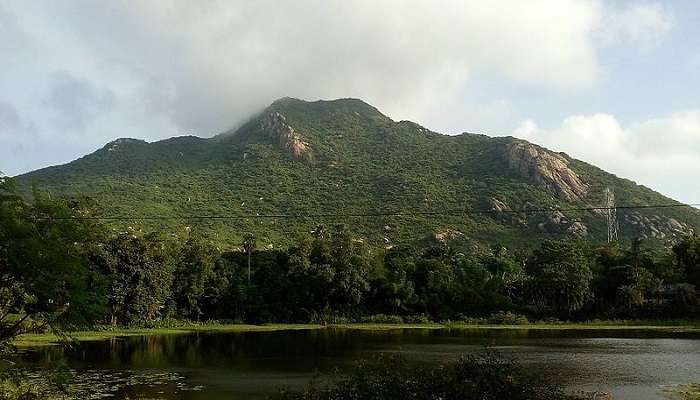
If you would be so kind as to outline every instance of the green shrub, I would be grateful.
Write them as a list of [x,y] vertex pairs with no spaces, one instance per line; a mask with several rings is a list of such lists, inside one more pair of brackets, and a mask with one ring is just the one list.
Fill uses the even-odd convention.
[[398,315],[375,314],[373,315],[367,316],[360,318],[360,322],[365,323],[375,323],[396,324],[400,324],[404,322],[404,318]]
[[520,314],[509,312],[500,311],[493,314],[487,319],[490,324],[511,325],[522,325],[530,323],[526,316]]
[[[455,322],[458,323],[470,325],[477,325],[488,324],[488,320],[484,318],[480,317],[473,317],[458,315]],[[451,321],[447,321],[447,322],[451,324]]]
[[432,322],[429,316],[425,314],[418,314],[416,315],[412,315],[404,317],[404,321],[405,323],[416,324],[427,324],[432,323]]
[[31,372],[24,369],[11,367],[0,371],[0,400],[71,400],[85,397],[80,394],[72,392],[69,387],[75,377],[75,372],[68,369],[67,365],[62,361],[57,363],[52,363],[46,370],[32,371]]
[[312,313],[309,319],[309,323],[314,324],[319,324],[323,325],[328,324],[346,324],[351,322],[350,318],[333,312],[323,312],[319,313]]
[[409,365],[400,357],[383,357],[371,362],[361,361],[349,376],[334,384],[323,386],[315,382],[311,384],[302,392],[283,391],[275,398],[285,400],[374,400],[397,399],[428,400],[440,399],[451,400],[477,399],[482,400],[537,400],[542,399],[555,400],[574,399],[574,397],[564,394],[562,388],[526,371],[515,362],[488,353],[481,355],[468,355],[461,358],[456,362],[431,368]]

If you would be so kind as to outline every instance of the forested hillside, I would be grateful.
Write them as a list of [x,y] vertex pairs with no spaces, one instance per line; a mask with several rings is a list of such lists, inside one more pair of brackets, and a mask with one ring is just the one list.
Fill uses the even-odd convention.
[[[370,105],[355,99],[309,102],[284,97],[238,128],[209,139],[187,136],[150,143],[134,139],[117,139],[91,154],[67,164],[35,171],[15,178],[23,193],[30,198],[32,185],[53,196],[73,198],[88,197],[97,202],[96,216],[117,218],[105,221],[117,229],[131,227],[145,232],[165,228],[175,236],[194,229],[225,248],[238,245],[244,232],[254,233],[266,248],[287,247],[299,234],[311,232],[318,225],[346,224],[355,235],[373,245],[387,247],[433,238],[464,246],[496,242],[526,246],[534,239],[567,237],[601,241],[607,237],[605,210],[565,210],[605,206],[605,188],[613,190],[617,204],[628,206],[668,205],[676,202],[651,190],[582,162],[518,139],[465,133],[457,136],[438,134],[409,121],[393,121]],[[693,208],[619,209],[618,218],[623,242],[638,237],[672,241],[700,226],[700,214]]]

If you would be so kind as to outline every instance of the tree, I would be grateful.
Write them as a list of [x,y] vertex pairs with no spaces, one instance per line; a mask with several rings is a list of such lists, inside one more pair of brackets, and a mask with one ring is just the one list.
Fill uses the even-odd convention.
[[416,289],[419,295],[419,305],[423,311],[439,319],[447,318],[454,313],[454,308],[455,280],[456,280],[454,267],[440,258],[428,258],[424,255],[416,262],[416,271],[415,275]]
[[147,321],[151,321],[161,316],[172,294],[173,273],[175,260],[172,255],[176,252],[166,242],[154,234],[142,235],[132,232],[121,232],[110,237],[92,256],[92,261],[104,274],[110,278],[110,286],[107,297],[110,308],[110,321],[111,325]]
[[695,234],[687,237],[673,247],[673,252],[675,256],[676,263],[685,275],[687,283],[694,285],[696,288],[700,286],[700,236]]
[[369,271],[369,256],[361,242],[355,242],[350,234],[344,226],[337,226],[333,234],[331,241],[331,258],[328,260],[335,272],[334,287],[334,299],[338,304],[345,305],[358,305],[363,299],[365,294],[369,289],[368,275]]
[[242,248],[243,246],[244,251],[247,255],[247,260],[248,284],[251,280],[251,256],[257,245],[257,241],[255,236],[251,233],[246,233],[243,237]]
[[685,317],[687,317],[697,312],[700,301],[697,294],[696,287],[690,284],[678,284],[672,291],[671,305],[673,314]]
[[509,254],[506,248],[498,245],[491,254],[480,259],[482,266],[499,282],[497,289],[512,300],[517,300],[521,295],[522,289],[527,279],[524,268],[524,264],[523,260],[517,260],[514,256]]
[[569,316],[574,312],[580,310],[592,296],[591,281],[593,277],[590,265],[590,261],[579,244],[569,241],[563,241],[547,240],[537,249],[533,253],[526,263],[526,270],[531,275],[530,290],[530,300],[541,307],[550,307],[559,313]]
[[[223,282],[218,282],[215,266],[220,255],[216,248],[203,241],[197,239],[191,234],[187,241],[180,246],[177,263],[175,269],[172,289],[176,312],[179,317],[199,320],[204,313],[203,309],[208,302],[216,301],[211,297],[217,297],[221,295],[220,291],[215,289]],[[221,278],[225,278],[222,274]]]
[[638,287],[634,285],[623,285],[618,288],[618,303],[628,315],[633,315],[637,309],[643,306],[644,302],[644,296],[642,290]]
[[411,276],[415,270],[415,260],[410,255],[402,253],[402,250],[393,249],[381,258],[385,261],[379,267],[374,269],[371,284],[371,305],[380,312],[384,313],[401,314],[413,312],[413,308],[418,299],[415,292],[415,286]]
[[307,237],[301,241],[300,245],[290,250],[289,255],[289,277],[294,283],[300,307],[313,317],[337,311],[348,311],[362,302],[369,291],[369,280],[370,258],[366,248],[361,242],[354,241],[344,227],[337,227],[333,232],[323,236],[316,235],[313,239]]
[[90,270],[86,253],[95,236],[94,227],[81,218],[88,211],[62,201],[52,201],[36,193],[33,204],[26,203],[17,193],[11,179],[2,176],[0,180],[0,347],[5,348],[17,334],[23,330],[25,322],[30,320],[41,327],[49,327],[56,330],[58,323],[81,317],[89,318],[100,312],[104,304],[102,293],[101,279]]

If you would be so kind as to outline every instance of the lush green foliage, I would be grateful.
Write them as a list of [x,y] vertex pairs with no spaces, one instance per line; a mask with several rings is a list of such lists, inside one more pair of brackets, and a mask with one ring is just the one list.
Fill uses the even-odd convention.
[[505,360],[492,354],[464,356],[456,362],[433,368],[410,365],[400,357],[381,358],[370,362],[360,362],[348,377],[328,387],[315,383],[311,384],[302,393],[282,392],[277,398],[287,400],[369,400],[400,399],[427,400],[437,399],[452,400],[478,399],[483,400],[499,400],[503,399],[520,400],[550,399],[554,400],[573,399],[573,396],[565,395],[560,387],[544,381],[542,377],[529,373],[513,361]]
[[63,362],[52,363],[46,370],[36,371],[30,374],[23,370],[11,368],[9,369],[0,368],[0,400],[69,400],[81,398],[86,398],[85,393],[75,393],[76,391],[69,387],[73,380],[74,374]]
[[589,260],[585,255],[582,247],[570,242],[545,241],[540,248],[534,251],[527,264],[527,271],[531,277],[529,284],[531,291],[530,296],[538,306],[548,306],[560,313],[570,313],[580,310],[593,297],[590,284],[593,277]]
[[[139,319],[151,320],[159,317],[167,301],[171,298],[176,258],[171,250],[156,235],[149,235],[145,237],[139,237],[129,233],[120,233],[106,239],[90,257],[96,268],[106,276],[110,283],[108,294],[110,313],[110,320],[114,323]],[[180,268],[187,269],[188,265],[183,263]],[[197,263],[197,259],[187,261]],[[188,282],[178,282],[183,285]]]
[[93,235],[99,231],[83,220],[70,218],[87,213],[82,204],[68,204],[50,201],[38,196],[33,206],[26,203],[15,193],[11,180],[3,179],[0,183],[0,347],[4,349],[19,332],[28,324],[40,327],[53,327],[58,319],[88,322],[100,317],[105,300],[105,277],[91,267],[87,257],[97,242]]
[[700,288],[700,237],[696,236],[690,239],[677,244],[674,248],[674,254],[681,271],[680,272],[684,274],[688,283]]
[[479,317],[505,322],[522,323],[521,313],[536,318],[689,317],[698,311],[698,295],[693,281],[697,268],[698,239],[694,235],[677,244],[672,251],[650,250],[638,241],[627,247],[609,245],[596,247],[587,242],[564,240],[546,240],[533,250],[510,250],[500,246],[463,253],[438,240],[422,248],[400,247],[378,250],[352,235],[345,226],[317,226],[311,235],[303,235],[287,250],[256,249],[254,236],[247,235],[242,251],[223,252],[192,230],[185,239],[163,234],[143,234],[135,230],[113,231],[79,217],[90,213],[86,202],[68,205],[39,198],[32,206],[15,195],[7,180],[3,192],[0,231],[2,237],[3,305],[4,341],[32,325],[49,323],[60,313],[64,322],[87,324],[141,325],[167,318],[173,319],[284,322],[407,321],[412,320],[456,321]]
[[[66,165],[44,169],[17,178],[23,192],[29,196],[33,184],[55,196],[90,196],[99,202],[101,216],[172,216],[176,219],[110,221],[111,226],[124,231],[128,226],[145,231],[164,231],[184,237],[189,226],[218,245],[230,249],[241,245],[244,232],[254,233],[260,248],[291,246],[298,234],[312,230],[320,223],[330,226],[341,223],[351,226],[354,233],[374,246],[407,245],[438,232],[454,232],[460,239],[459,248],[470,249],[475,243],[490,244],[497,240],[510,246],[529,246],[546,238],[567,236],[567,226],[547,223],[547,215],[522,212],[513,214],[475,213],[471,210],[491,210],[491,198],[499,199],[515,210],[526,208],[602,206],[605,186],[614,188],[619,203],[627,205],[669,204],[671,199],[576,160],[571,167],[592,187],[585,201],[569,203],[556,198],[542,184],[514,173],[502,158],[504,148],[513,138],[494,138],[473,134],[450,136],[437,134],[408,121],[394,122],[364,102],[350,99],[311,103],[285,98],[272,104],[265,112],[280,112],[309,145],[313,158],[294,159],[279,144],[278,140],[256,129],[257,117],[237,130],[208,140],[187,136],[151,143],[125,139],[112,142],[94,153]],[[628,239],[640,234],[635,225],[625,222],[628,214],[667,216],[700,228],[700,214],[688,209],[620,210],[621,231]],[[605,218],[597,212],[565,212],[569,220],[581,219],[587,226],[592,241],[605,238]],[[446,212],[454,215],[412,215],[371,217],[339,217],[332,214],[369,214],[378,212]],[[254,218],[256,214],[328,215],[311,218]],[[195,217],[210,215],[244,217],[229,219],[204,219]]]

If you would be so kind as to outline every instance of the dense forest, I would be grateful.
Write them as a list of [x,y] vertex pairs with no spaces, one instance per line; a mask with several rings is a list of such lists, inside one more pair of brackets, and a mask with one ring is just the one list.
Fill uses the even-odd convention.
[[88,201],[70,202],[39,197],[30,205],[14,192],[12,180],[5,178],[0,191],[0,320],[3,344],[22,331],[49,329],[53,327],[89,327],[103,324],[148,326],[163,320],[224,320],[234,322],[299,322],[336,323],[356,321],[397,322],[501,320],[514,323],[527,318],[580,320],[598,318],[688,318],[698,314],[698,286],[700,282],[700,237],[689,236],[668,250],[649,250],[639,239],[628,246],[569,240],[546,240],[533,250],[509,249],[496,245],[487,251],[459,252],[451,248],[449,241],[437,241],[424,247],[374,248],[355,238],[346,226],[318,227],[310,234],[300,236],[289,249],[258,249],[254,235],[245,235],[239,251],[222,252],[194,231],[181,238],[163,232],[152,233],[104,228],[91,216],[94,205]]

